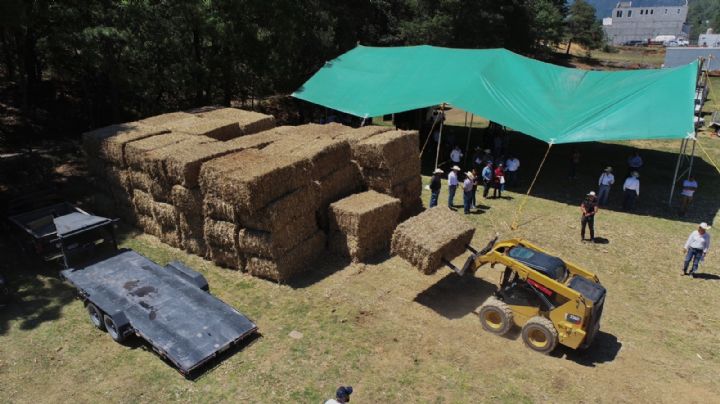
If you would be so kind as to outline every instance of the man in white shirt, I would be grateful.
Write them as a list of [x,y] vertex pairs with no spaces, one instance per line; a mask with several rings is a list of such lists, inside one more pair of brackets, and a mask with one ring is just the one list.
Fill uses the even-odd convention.
[[330,399],[325,402],[325,404],[341,404],[350,402],[350,396],[354,389],[350,386],[340,386],[336,392],[336,396],[334,399]]
[[598,203],[602,206],[606,206],[609,198],[609,194],[611,187],[614,183],[614,176],[612,173],[612,167],[607,167],[601,175],[598,182],[599,187],[598,196]]
[[[708,251],[710,244],[710,237],[707,232],[711,227],[704,222],[699,225],[698,229],[692,232],[688,238],[684,246],[684,250],[686,254],[683,269],[683,275],[689,274],[694,277],[694,275],[698,268],[699,263],[704,259]],[[688,267],[691,260],[693,261],[693,266],[689,273],[688,272]]]
[[519,168],[520,164],[519,159],[514,156],[510,156],[507,160],[505,166],[506,186],[514,186],[516,182],[517,178],[517,172]]
[[450,154],[450,158],[454,165],[460,165],[462,158],[464,155],[458,145],[456,145],[453,149]]
[[459,183],[457,175],[460,169],[456,164],[452,169],[448,175],[448,207],[452,209],[454,206],[454,197]]
[[682,187],[681,198],[680,215],[683,216],[686,214],[690,204],[692,202],[694,194],[698,187],[698,183],[691,174],[687,179],[683,181]]
[[623,210],[633,210],[635,207],[635,203],[639,195],[640,186],[639,175],[638,171],[633,171],[629,177],[625,181],[623,188],[624,193],[623,206]]

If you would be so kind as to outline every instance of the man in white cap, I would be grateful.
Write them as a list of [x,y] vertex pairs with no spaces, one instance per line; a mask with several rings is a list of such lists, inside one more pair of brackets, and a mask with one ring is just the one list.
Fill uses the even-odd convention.
[[472,172],[465,173],[466,177],[463,184],[463,191],[464,213],[469,215],[472,202],[474,182],[474,176]]
[[[706,257],[710,244],[710,236],[707,232],[711,227],[706,223],[704,222],[699,224],[698,229],[692,232],[688,238],[684,246],[684,250],[686,254],[683,269],[683,275],[689,274],[694,277],[700,262]],[[692,269],[688,272],[688,267],[691,260],[693,261]]]
[[429,206],[431,208],[437,206],[438,200],[439,195],[441,187],[441,177],[444,172],[438,168],[434,170],[429,187],[431,192],[431,196]]
[[612,167],[607,166],[603,172],[600,177],[598,183],[599,187],[598,194],[598,201],[599,205],[606,206],[608,202],[610,189],[613,184],[615,179],[612,173]]
[[457,173],[462,170],[456,165],[451,168],[452,169],[448,175],[448,207],[452,209],[454,206],[454,198],[457,188],[459,184]]
[[640,184],[639,178],[639,174],[637,171],[633,171],[629,177],[625,181],[623,188],[624,195],[623,202],[623,210],[634,210],[636,201],[639,196]]
[[585,241],[585,232],[587,226],[589,228],[590,236],[590,241],[594,243],[594,218],[598,210],[596,195],[594,191],[590,191],[586,196],[580,206],[582,214],[581,219],[581,241]]

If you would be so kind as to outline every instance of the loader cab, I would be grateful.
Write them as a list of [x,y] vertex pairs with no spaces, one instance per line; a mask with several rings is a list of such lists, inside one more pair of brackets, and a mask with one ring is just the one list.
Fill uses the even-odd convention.
[[521,246],[515,246],[508,251],[508,256],[521,263],[560,283],[564,283],[568,276],[568,271],[565,264],[561,259]]

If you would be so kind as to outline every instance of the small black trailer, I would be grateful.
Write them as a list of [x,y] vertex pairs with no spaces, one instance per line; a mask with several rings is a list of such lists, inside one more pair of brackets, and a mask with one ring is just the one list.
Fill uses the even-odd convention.
[[203,275],[177,261],[161,266],[133,250],[117,248],[115,229],[117,220],[92,215],[66,203],[58,203],[50,206],[10,216],[10,222],[16,225],[26,237],[24,241],[34,249],[42,251],[44,259],[61,258],[64,268],[60,276],[76,288],[94,326],[107,332],[116,342],[122,342],[128,337],[134,335],[146,341],[154,351],[171,363],[186,377],[190,377],[194,371],[222,353],[257,332],[257,327],[252,321],[232,307],[210,294],[208,283]]

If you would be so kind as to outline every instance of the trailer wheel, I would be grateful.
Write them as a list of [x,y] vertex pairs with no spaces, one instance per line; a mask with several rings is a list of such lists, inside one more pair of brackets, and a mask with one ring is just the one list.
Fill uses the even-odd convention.
[[106,315],[103,318],[105,327],[108,333],[114,341],[119,342],[117,343],[123,342],[125,338],[118,328],[117,328],[115,323],[110,316]]
[[511,329],[513,322],[513,313],[510,307],[505,303],[495,297],[490,297],[481,307],[478,313],[483,329],[494,334],[500,335],[504,335]]
[[103,331],[105,330],[105,326],[103,322],[103,316],[102,312],[98,308],[98,307],[89,302],[86,308],[89,315],[90,320],[94,327],[98,329]]
[[558,334],[551,321],[543,317],[537,316],[530,319],[522,328],[522,338],[526,346],[533,350],[544,354],[548,354],[554,350],[558,342]]

